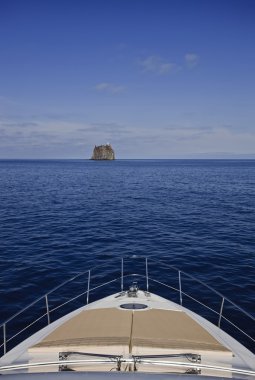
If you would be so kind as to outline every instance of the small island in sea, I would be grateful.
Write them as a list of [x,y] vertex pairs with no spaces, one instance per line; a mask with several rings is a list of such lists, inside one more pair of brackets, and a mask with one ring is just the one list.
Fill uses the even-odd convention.
[[115,154],[113,149],[110,144],[106,144],[106,145],[95,146],[93,152],[91,159],[92,160],[115,160]]

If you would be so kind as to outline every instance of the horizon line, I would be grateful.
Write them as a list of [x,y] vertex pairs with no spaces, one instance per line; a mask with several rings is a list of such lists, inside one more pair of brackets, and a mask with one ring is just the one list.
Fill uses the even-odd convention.
[[206,157],[202,157],[198,158],[198,157],[191,158],[191,157],[161,158],[117,158],[113,160],[93,160],[89,158],[0,158],[0,161],[53,161],[66,161],[70,160],[91,161],[115,161],[146,160],[255,160],[255,155],[254,153],[254,157],[246,157],[242,156],[238,157],[231,157],[227,158],[219,157],[212,157],[208,158]]

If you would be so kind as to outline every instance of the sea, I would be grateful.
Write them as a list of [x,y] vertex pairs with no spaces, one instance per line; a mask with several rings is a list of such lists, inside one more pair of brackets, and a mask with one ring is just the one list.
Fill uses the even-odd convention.
[[[229,320],[250,336],[255,337],[255,320],[241,312],[231,301],[255,318],[255,160],[126,160],[104,161],[78,160],[0,160],[0,325],[29,304],[42,297],[40,301],[7,323],[6,330],[9,349],[20,338],[30,334],[46,323],[44,294],[71,278],[81,274],[74,281],[68,282],[48,295],[51,321],[57,319],[61,314],[99,298],[115,291],[121,291],[123,262],[123,290],[127,289],[135,280],[141,289],[147,289],[146,260],[148,265],[149,290],[194,309],[217,324],[224,294],[222,327],[233,335],[237,333],[239,340],[252,350],[252,341],[228,321]],[[44,317],[27,329],[17,338],[12,335],[41,316],[43,312]],[[0,326],[0,347],[3,333]],[[100,286],[105,282],[109,282],[108,286]],[[90,290],[87,298],[88,281]],[[72,302],[67,301],[79,295]],[[89,278],[87,271],[92,268]],[[179,277],[181,276],[181,295]]]

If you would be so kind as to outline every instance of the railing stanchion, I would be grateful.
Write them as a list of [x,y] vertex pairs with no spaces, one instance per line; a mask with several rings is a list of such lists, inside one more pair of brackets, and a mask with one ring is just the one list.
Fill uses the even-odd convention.
[[7,346],[6,331],[6,325],[4,322],[3,327],[3,339],[4,347],[3,345],[4,349],[4,355],[6,354],[7,350]]
[[89,302],[89,298],[90,284],[90,278],[91,272],[89,269],[88,274],[88,279],[87,294],[87,305]]
[[122,257],[121,262],[121,291],[123,291],[124,287],[124,281],[123,283],[124,278],[123,280],[124,265],[124,260]]
[[179,279],[179,288],[180,302],[181,307],[182,305],[182,291],[181,276],[181,271],[178,271]]
[[149,286],[148,271],[148,259],[146,256],[146,285],[147,293],[149,290]]
[[218,323],[218,327],[220,328],[221,321],[223,310],[224,304],[224,300],[225,300],[223,296],[222,299],[220,311]]
[[50,324],[50,316],[49,307],[48,300],[48,296],[46,293],[45,297],[46,309],[47,313],[47,317],[48,325]]

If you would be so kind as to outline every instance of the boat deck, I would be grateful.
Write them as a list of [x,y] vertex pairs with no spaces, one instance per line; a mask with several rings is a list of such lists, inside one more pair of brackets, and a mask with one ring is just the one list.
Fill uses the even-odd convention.
[[30,352],[38,350],[70,350],[71,347],[77,349],[83,349],[91,351],[92,346],[98,349],[99,346],[107,351],[108,346],[122,347],[122,351],[128,353],[141,352],[143,348],[179,349],[188,351],[192,350],[199,351],[203,350],[227,352],[230,351],[220,343],[200,325],[184,312],[173,310],[152,309],[138,310],[128,310],[122,309],[117,308],[106,308],[86,310],[82,311],[77,315],[60,326],[37,344],[30,348]]
[[[56,372],[71,371],[98,372],[125,371],[180,374],[184,373],[222,377],[235,377],[235,374],[254,375],[254,354],[225,332],[219,327],[225,299],[222,295],[221,307],[219,312],[210,308],[218,317],[218,326],[182,305],[182,294],[187,294],[181,291],[181,279],[179,270],[179,290],[169,287],[179,292],[179,303],[168,300],[148,291],[149,287],[148,267],[146,257],[146,273],[147,285],[146,290],[139,290],[134,280],[128,291],[123,291],[123,258],[122,263],[121,291],[89,304],[90,284],[90,271],[88,271],[88,290],[70,300],[86,295],[85,304],[56,320],[55,311],[70,301],[64,303],[54,308],[49,304],[48,296],[59,287],[39,299],[45,298],[47,313],[42,316],[38,320],[47,316],[48,325],[38,331],[7,352],[0,360],[1,375],[11,371],[36,372]],[[6,324],[21,313],[17,314],[3,324],[4,344],[4,352],[10,339],[6,339]],[[28,310],[37,301],[21,311]],[[206,305],[190,297],[195,301],[206,307]],[[114,279],[107,284],[119,279]],[[61,287],[67,284],[64,282]]]
[[[120,356],[124,358],[137,357],[145,355],[171,355],[171,360],[189,362],[187,355],[198,355],[203,362],[213,363],[219,361],[231,367],[232,353],[225,345],[220,342],[202,325],[191,316],[180,306],[150,294],[139,292],[136,297],[120,296],[119,295],[104,299],[82,309],[70,318],[59,325],[29,348],[30,363],[41,361],[57,360],[66,357],[78,360],[85,355],[88,359],[92,359],[94,355],[103,355]],[[152,372],[157,371],[164,372],[166,367],[144,366],[137,364],[136,368],[140,371]],[[84,367],[79,366],[79,370],[94,371],[99,368],[92,364]],[[100,370],[108,371],[113,368],[112,363],[100,366]],[[130,366],[122,364],[121,370],[126,371],[132,370]],[[137,310],[136,306],[141,303],[146,308]],[[178,373],[182,373],[183,369],[177,367],[173,370]],[[130,305],[131,309],[122,308],[124,303]],[[71,366],[72,370],[77,370]],[[57,370],[52,367],[52,371]]]

